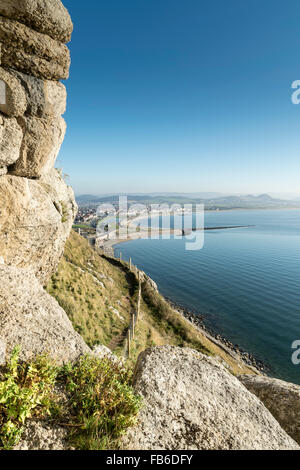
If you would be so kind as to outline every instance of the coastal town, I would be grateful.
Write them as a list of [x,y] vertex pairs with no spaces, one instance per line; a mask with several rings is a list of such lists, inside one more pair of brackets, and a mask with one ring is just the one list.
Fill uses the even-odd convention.
[[[176,215],[181,217],[185,214],[191,215],[194,210],[190,207],[183,207],[179,205],[173,206],[154,204],[145,205],[143,204],[134,204],[130,206],[119,206],[116,202],[99,206],[79,206],[77,215],[74,222],[73,229],[88,240],[91,245],[95,245],[99,248],[104,249],[111,240],[127,238],[129,232],[131,238],[140,238],[144,232],[148,232],[148,226],[144,227],[141,232],[141,221],[150,218],[152,222],[150,223],[152,232],[156,231],[161,233],[162,230],[169,230],[170,228],[163,229],[153,222],[153,218],[160,216],[167,216]],[[182,234],[182,230],[178,228],[178,233]],[[110,248],[115,242],[109,244]]]

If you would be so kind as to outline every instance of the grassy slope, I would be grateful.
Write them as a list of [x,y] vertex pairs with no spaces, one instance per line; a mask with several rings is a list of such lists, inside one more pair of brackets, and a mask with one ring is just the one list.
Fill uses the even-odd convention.
[[[61,306],[65,309],[75,328],[90,346],[100,343],[109,347],[117,354],[123,354],[125,346],[125,339],[132,312],[136,307],[138,285],[136,276],[130,272],[127,264],[105,257],[90,247],[87,241],[73,231],[66,245],[64,255],[58,267],[58,271],[52,278],[47,288],[48,292],[57,299]],[[142,290],[141,314],[138,322],[129,360],[133,364],[141,351],[150,346],[168,344],[191,347],[207,354],[218,355],[227,363],[233,373],[252,373],[248,367],[239,365],[232,357],[208,339],[185,319],[169,306],[162,296],[155,291],[148,283],[144,282]]]

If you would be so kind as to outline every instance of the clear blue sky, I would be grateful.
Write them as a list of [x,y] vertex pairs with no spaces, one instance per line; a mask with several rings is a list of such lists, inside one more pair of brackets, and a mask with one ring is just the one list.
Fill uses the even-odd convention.
[[291,103],[291,83],[300,78],[300,0],[90,0],[86,3],[72,0],[62,0],[74,20],[74,33],[70,45],[72,60],[70,80],[66,83],[68,89],[67,134],[57,164],[67,173],[77,194],[91,194],[165,191],[184,192],[214,191],[227,192],[300,192],[300,105],[296,106]]

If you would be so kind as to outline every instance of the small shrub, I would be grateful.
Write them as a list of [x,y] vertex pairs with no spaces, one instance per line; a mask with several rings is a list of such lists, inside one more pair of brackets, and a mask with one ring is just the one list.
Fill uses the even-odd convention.
[[62,201],[60,201],[61,208],[62,212],[61,222],[64,223],[68,220],[69,216],[68,211],[66,204]]
[[[0,373],[0,449],[10,450],[18,443],[22,435],[26,421],[31,418],[42,419],[48,417],[54,422],[67,427],[71,443],[79,450],[100,450],[118,447],[118,440],[125,432],[127,428],[135,424],[140,405],[140,398],[135,395],[131,383],[131,373],[125,366],[116,364],[106,358],[100,359],[90,356],[83,357],[75,364],[68,364],[59,368],[54,366],[46,356],[40,356],[28,364],[19,362],[19,348],[15,348],[7,365]],[[61,384],[67,395],[67,400],[62,407],[59,396],[54,393],[56,383]]]
[[118,447],[118,438],[123,435],[127,428],[135,424],[136,418],[140,405],[140,398],[135,395],[131,383],[131,373],[124,366],[112,363],[108,358],[99,359],[89,356],[81,358],[75,365],[68,364],[62,368],[60,378],[65,385],[70,398],[70,409],[72,423],[71,440],[76,448],[84,450],[100,450]]
[[45,357],[41,356],[37,358],[32,362],[28,364],[22,364],[19,360],[19,348],[15,348],[13,352],[10,360],[0,376],[0,449],[4,449],[8,450],[14,447],[19,441],[23,431],[23,426],[28,418],[35,416],[42,416],[49,415],[52,404],[51,396],[56,378],[57,370]]

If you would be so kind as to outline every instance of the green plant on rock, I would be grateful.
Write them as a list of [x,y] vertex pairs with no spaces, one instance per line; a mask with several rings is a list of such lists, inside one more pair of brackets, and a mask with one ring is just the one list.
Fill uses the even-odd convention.
[[71,440],[77,449],[100,450],[118,447],[118,440],[125,432],[127,428],[135,424],[140,405],[140,397],[136,396],[131,385],[132,373],[121,364],[115,364],[107,358],[100,359],[89,356],[84,356],[74,365],[69,364],[64,366],[60,373],[60,380],[66,384],[66,388],[69,395],[69,411],[72,415],[71,422]]
[[57,374],[57,370],[46,357],[42,356],[38,357],[33,361],[27,364],[19,362],[19,356],[20,348],[16,347],[13,351],[10,360],[0,375],[0,449],[11,449],[17,444],[21,437],[24,425],[26,420],[35,416],[42,417],[50,414],[52,403],[52,394],[56,379]]
[[[67,364],[61,367],[57,367],[45,356],[41,356],[29,363],[19,361],[20,348],[15,348],[7,365],[0,370],[0,449],[8,450],[13,448],[20,440],[27,420],[31,418],[42,419],[48,417],[52,422],[68,428],[70,441],[75,448],[85,450],[99,450],[113,448],[118,448],[118,440],[126,432],[127,428],[135,424],[140,405],[140,397],[136,396],[131,385],[132,372],[122,364],[117,364],[106,358],[101,359],[90,356],[84,356],[75,364]],[[66,394],[66,401],[63,406],[55,390],[57,384],[61,385]]]
[[60,202],[62,213],[61,222],[64,223],[67,221],[68,221],[69,216],[67,206],[65,202],[61,201]]

